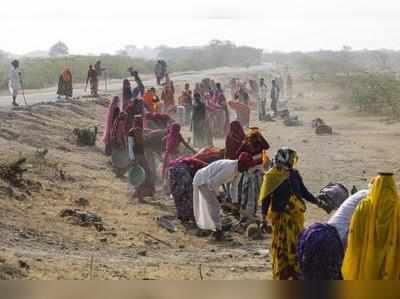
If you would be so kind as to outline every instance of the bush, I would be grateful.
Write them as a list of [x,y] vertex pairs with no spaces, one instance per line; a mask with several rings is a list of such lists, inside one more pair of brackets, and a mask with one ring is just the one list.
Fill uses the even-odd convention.
[[171,66],[170,70],[174,71],[201,70],[211,68],[227,66],[242,66],[259,65],[262,61],[262,50],[245,46],[235,46],[232,42],[228,41],[212,40],[207,46],[201,47],[187,47],[173,48],[163,47],[159,48],[159,56],[166,60]]
[[[25,89],[33,89],[49,87],[57,84],[59,76],[66,65],[72,72],[74,82],[84,82],[87,75],[88,66],[95,63],[98,59],[102,61],[102,65],[108,69],[108,76],[111,78],[124,78],[130,76],[127,70],[130,65],[142,73],[150,73],[153,71],[155,62],[141,59],[136,59],[125,56],[116,56],[107,55],[103,56],[75,56],[52,58],[33,58],[21,60],[21,68],[23,73],[24,85]],[[8,81],[9,63],[2,63],[0,66],[0,89],[7,89]]]
[[400,118],[400,82],[393,74],[378,74],[380,73],[369,74],[368,73],[351,76],[351,85],[352,94],[351,101],[362,111],[386,114],[398,119]]

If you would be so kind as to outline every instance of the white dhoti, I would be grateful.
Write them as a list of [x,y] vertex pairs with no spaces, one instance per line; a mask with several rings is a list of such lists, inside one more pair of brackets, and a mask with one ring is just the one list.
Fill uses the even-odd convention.
[[219,160],[201,169],[197,172],[193,180],[193,204],[194,214],[197,226],[201,229],[214,231],[221,230],[222,226],[220,213],[221,207],[217,197],[218,190],[222,185],[230,183],[239,175],[238,168],[238,160]]
[[10,93],[13,97],[17,97],[18,93],[20,88],[19,83],[14,82],[10,80],[8,86]]
[[194,186],[193,193],[194,191],[193,202],[194,214],[197,225],[200,229],[214,231],[221,230],[221,226],[222,228],[220,213],[221,207],[215,192],[209,189],[207,185],[203,185],[198,187]]

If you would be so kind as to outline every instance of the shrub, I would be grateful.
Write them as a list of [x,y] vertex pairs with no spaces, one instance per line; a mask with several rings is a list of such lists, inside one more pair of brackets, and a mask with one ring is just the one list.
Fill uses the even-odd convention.
[[[48,87],[57,84],[59,76],[66,65],[72,72],[74,82],[84,82],[87,74],[88,66],[95,63],[98,59],[102,61],[102,65],[108,69],[108,76],[111,78],[124,78],[130,76],[127,70],[130,65],[142,73],[151,73],[154,68],[154,61],[148,61],[141,59],[136,59],[125,56],[117,56],[106,55],[102,56],[76,56],[45,58],[27,58],[21,60],[21,69],[23,73],[24,85],[25,89],[35,89]],[[7,89],[8,74],[10,66],[8,62],[0,64],[0,89]]]
[[365,73],[352,76],[350,87],[351,85],[352,95],[351,100],[360,110],[369,112],[387,114],[395,118],[400,118],[400,82],[393,74],[375,73],[371,74]]

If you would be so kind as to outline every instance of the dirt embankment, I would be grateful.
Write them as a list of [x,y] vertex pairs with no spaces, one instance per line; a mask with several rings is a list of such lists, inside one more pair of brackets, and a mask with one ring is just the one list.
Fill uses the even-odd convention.
[[[11,186],[8,182],[0,180],[0,232],[2,236],[0,243],[0,273],[5,278],[54,279],[166,279],[251,279],[263,279],[268,277],[268,258],[262,250],[267,247],[266,242],[248,241],[237,234],[232,242],[220,245],[214,244],[207,238],[195,237],[196,230],[178,225],[177,233],[169,233],[157,224],[156,217],[175,214],[173,201],[166,199],[160,189],[155,201],[148,205],[134,203],[128,199],[126,179],[118,179],[112,174],[109,159],[102,154],[101,129],[96,147],[78,147],[71,133],[73,129],[102,124],[106,109],[101,103],[89,102],[70,102],[34,106],[31,110],[1,112],[0,143],[0,163],[8,163],[26,156],[26,171],[22,177],[35,184],[35,188]],[[79,209],[89,223],[83,223],[70,215],[65,209]],[[93,213],[101,219],[95,219],[101,226],[89,224]]]

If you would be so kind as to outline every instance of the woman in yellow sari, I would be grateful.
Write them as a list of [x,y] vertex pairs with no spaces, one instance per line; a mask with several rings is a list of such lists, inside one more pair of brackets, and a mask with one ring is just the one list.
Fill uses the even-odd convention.
[[263,213],[272,224],[273,229],[272,252],[272,258],[273,278],[276,280],[297,280],[300,276],[300,269],[296,252],[299,234],[304,229],[304,214],[306,210],[304,199],[324,209],[328,209],[325,203],[314,197],[305,186],[299,172],[294,167],[298,159],[297,153],[293,150],[286,148],[282,148],[276,154],[273,168],[265,174],[259,198],[259,203],[262,207]]
[[400,280],[400,274],[400,200],[393,174],[382,173],[373,180],[371,188],[368,197],[361,202],[354,213],[350,227],[348,241],[348,245],[342,268],[344,279],[349,280]]

